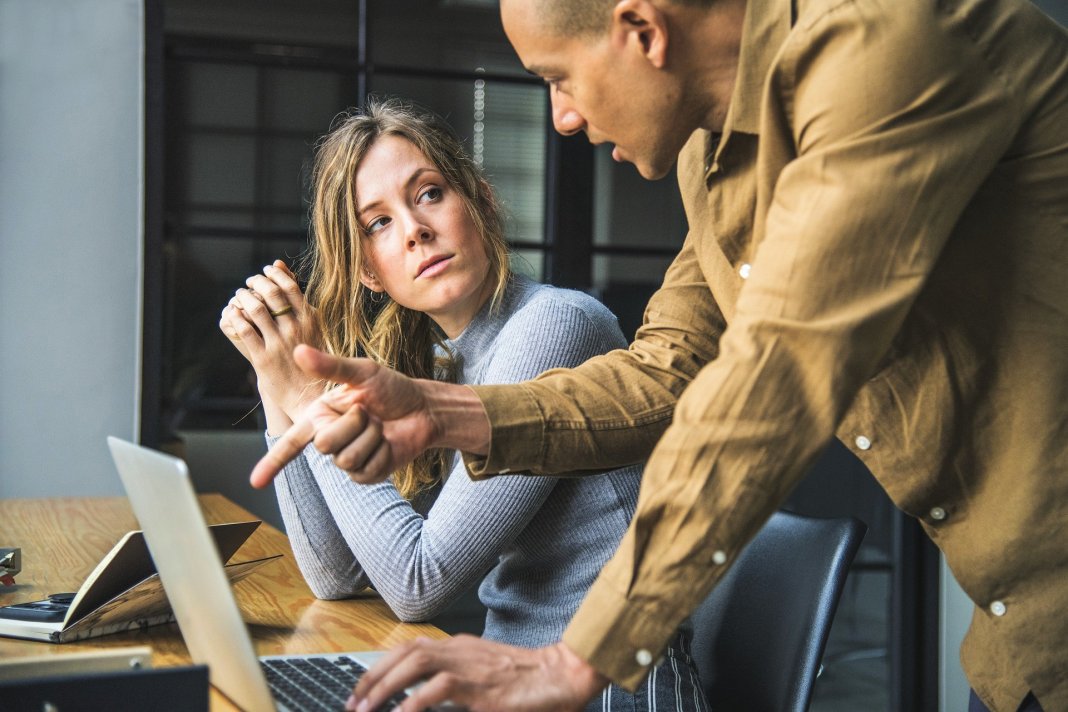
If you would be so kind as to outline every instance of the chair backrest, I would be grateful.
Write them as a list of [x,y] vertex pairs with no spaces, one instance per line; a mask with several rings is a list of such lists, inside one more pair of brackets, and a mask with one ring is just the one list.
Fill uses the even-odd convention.
[[805,712],[811,700],[813,687],[844,581],[867,526],[854,518],[818,519],[777,511],[744,550],[729,571],[692,616],[694,628],[693,654],[706,695],[713,709],[726,711],[765,712]]

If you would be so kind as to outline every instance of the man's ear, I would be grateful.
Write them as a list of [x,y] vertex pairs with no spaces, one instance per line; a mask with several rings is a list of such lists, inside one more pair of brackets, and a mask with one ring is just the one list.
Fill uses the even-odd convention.
[[634,46],[656,69],[663,69],[667,61],[668,29],[667,17],[661,9],[648,0],[621,0],[614,7],[610,31],[612,44],[619,47]]

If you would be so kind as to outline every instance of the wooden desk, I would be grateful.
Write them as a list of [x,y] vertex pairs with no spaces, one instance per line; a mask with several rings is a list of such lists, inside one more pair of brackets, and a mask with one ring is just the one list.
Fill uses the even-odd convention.
[[[447,634],[430,625],[400,623],[381,599],[322,601],[314,597],[299,572],[286,535],[264,522],[231,560],[244,561],[280,553],[285,556],[264,566],[234,586],[235,595],[259,655],[370,650],[387,648],[418,636],[443,639]],[[95,566],[125,532],[140,528],[125,497],[0,500],[0,541],[6,546],[21,546],[23,571],[16,576],[16,587],[0,587],[0,605],[45,598],[49,593],[76,591]],[[62,655],[69,652],[136,645],[152,646],[154,667],[189,664],[191,659],[175,623],[135,632],[122,633],[61,645],[0,637],[0,657],[35,655]],[[208,524],[259,519],[217,493],[199,496]],[[210,708],[214,711],[238,709],[213,688]]]

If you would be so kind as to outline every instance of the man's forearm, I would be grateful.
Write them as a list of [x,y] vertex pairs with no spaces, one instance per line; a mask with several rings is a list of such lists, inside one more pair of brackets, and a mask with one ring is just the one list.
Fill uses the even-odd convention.
[[435,430],[434,446],[448,448],[477,455],[488,454],[490,441],[490,423],[482,402],[469,386],[429,381],[423,381],[428,408]]
[[466,458],[468,468],[476,477],[508,469],[538,474],[597,472],[645,461],[671,420],[678,397],[703,366],[716,356],[725,319],[706,283],[689,237],[685,246],[666,273],[663,287],[651,298],[642,327],[628,350],[616,349],[569,369],[555,369],[516,386],[482,385],[474,387],[492,423],[492,450],[483,458]]

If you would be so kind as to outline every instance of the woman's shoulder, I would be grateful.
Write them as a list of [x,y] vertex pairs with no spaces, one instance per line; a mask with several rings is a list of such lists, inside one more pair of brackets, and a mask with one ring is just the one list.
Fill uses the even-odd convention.
[[508,317],[509,323],[519,323],[531,320],[537,321],[550,320],[555,323],[572,321],[576,328],[592,328],[620,333],[617,318],[608,308],[594,297],[584,292],[535,282],[527,277],[514,277],[516,288],[521,291],[514,303],[513,311]]
[[492,341],[480,343],[478,349],[472,348],[473,342],[466,342],[465,378],[472,383],[505,383],[531,378],[551,368],[576,366],[592,357],[628,345],[615,316],[595,298],[581,292],[536,283],[526,278],[513,278],[510,292],[502,303]]

